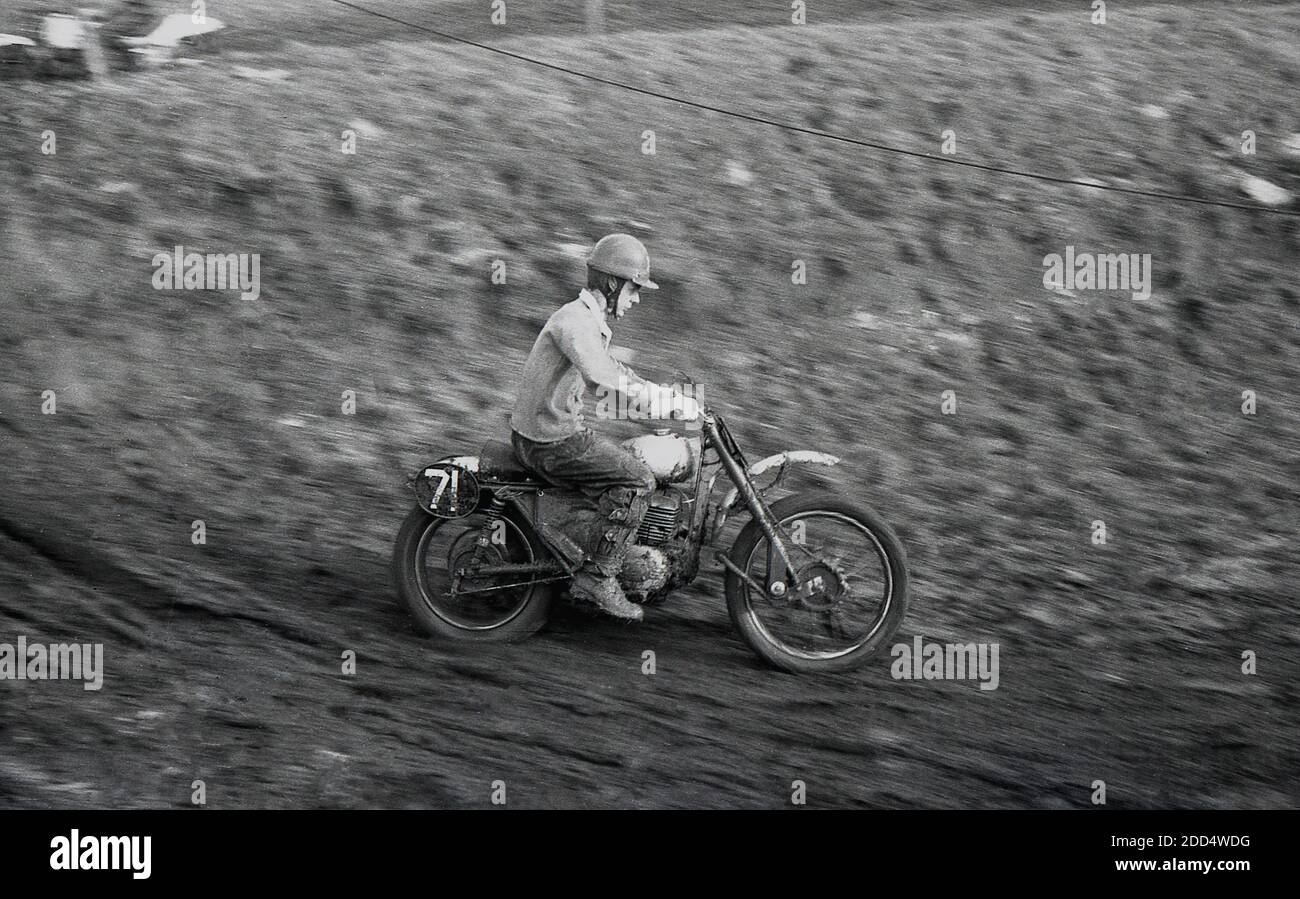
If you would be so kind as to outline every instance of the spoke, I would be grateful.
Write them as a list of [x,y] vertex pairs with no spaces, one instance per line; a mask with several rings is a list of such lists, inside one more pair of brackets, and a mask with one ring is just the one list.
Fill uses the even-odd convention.
[[852,584],[855,582],[868,582],[879,581],[883,583],[887,580],[880,576],[881,569],[868,569],[864,567],[843,570],[844,577]]
[[804,543],[800,543],[792,540],[787,543],[791,543],[795,546],[807,556],[816,562],[821,561],[820,557]]
[[[842,608],[837,606],[826,613],[830,621],[833,630],[838,630],[838,636],[848,639],[852,639],[853,637],[845,623]],[[831,635],[836,636],[833,632]]]
[[819,620],[827,636],[833,638],[838,636],[837,631],[839,625],[830,609],[822,612],[818,613]]

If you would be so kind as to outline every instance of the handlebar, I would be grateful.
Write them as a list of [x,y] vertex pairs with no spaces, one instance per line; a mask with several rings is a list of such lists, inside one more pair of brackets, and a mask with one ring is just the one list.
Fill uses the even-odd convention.
[[[673,388],[683,395],[695,401],[699,409],[699,420],[702,420],[710,414],[709,410],[704,403],[701,385],[682,372],[677,372],[674,376]],[[669,415],[670,420],[679,421],[685,420],[683,413],[677,409],[673,409]]]

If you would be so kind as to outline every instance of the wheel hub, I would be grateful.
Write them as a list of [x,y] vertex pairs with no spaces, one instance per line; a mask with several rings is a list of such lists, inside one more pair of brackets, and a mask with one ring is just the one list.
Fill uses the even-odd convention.
[[798,573],[801,586],[791,596],[794,602],[801,607],[811,611],[826,611],[835,607],[843,592],[845,580],[835,566],[820,562],[816,562],[801,568]]
[[[453,578],[453,591],[459,588],[462,581],[480,582],[486,580],[481,576],[474,576],[473,569],[479,565],[502,563],[508,560],[498,546],[493,545],[483,548],[477,547],[474,532],[467,531],[458,538],[449,551],[447,569]],[[491,579],[486,579],[489,584]]]

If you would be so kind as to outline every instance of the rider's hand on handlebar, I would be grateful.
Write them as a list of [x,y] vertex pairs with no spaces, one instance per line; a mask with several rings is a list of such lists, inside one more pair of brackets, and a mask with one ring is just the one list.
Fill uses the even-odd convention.
[[694,398],[678,393],[674,398],[674,403],[670,416],[673,420],[686,421],[696,421],[700,418],[702,411],[701,406]]

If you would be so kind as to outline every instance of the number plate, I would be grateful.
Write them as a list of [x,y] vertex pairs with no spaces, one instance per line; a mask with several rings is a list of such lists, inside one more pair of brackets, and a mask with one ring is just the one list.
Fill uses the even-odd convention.
[[413,480],[413,486],[417,499],[422,507],[439,518],[458,518],[471,514],[479,504],[480,488],[475,474],[464,467],[451,463],[435,463],[420,471]]

